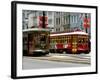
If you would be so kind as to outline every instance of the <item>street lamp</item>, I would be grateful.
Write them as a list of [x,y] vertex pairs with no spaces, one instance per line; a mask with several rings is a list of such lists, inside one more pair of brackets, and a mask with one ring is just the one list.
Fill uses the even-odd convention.
[[[85,17],[87,21],[87,14],[85,14]],[[88,32],[86,27],[86,34]],[[87,25],[87,22],[86,23]]]
[[42,28],[45,28],[45,11],[43,11],[43,21]]

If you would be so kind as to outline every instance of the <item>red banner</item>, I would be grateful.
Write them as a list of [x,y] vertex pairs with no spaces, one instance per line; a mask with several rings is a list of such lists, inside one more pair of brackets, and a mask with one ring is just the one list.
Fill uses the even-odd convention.
[[84,23],[83,24],[84,28],[89,28],[90,26],[90,18],[84,18]]
[[[43,16],[39,16],[39,28],[42,28],[43,24]],[[48,24],[47,21],[48,19],[46,15],[45,18],[45,28],[46,28]]]

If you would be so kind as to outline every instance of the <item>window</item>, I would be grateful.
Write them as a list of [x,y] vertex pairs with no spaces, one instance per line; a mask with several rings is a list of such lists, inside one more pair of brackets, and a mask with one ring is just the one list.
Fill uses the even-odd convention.
[[33,24],[35,26],[37,26],[37,18],[34,17],[33,20],[34,21]]
[[70,19],[71,23],[73,23],[73,16],[71,16]]
[[58,18],[58,26],[60,23],[60,18]]
[[56,18],[56,25],[59,25],[60,23],[60,18]]
[[58,18],[56,18],[56,25],[58,25]]
[[76,14],[74,17],[74,23],[76,23]]
[[49,19],[48,22],[50,24],[52,24],[52,19]]
[[74,16],[72,16],[72,21],[74,24]]
[[43,12],[39,12],[39,16],[43,16]]
[[59,32],[60,30],[60,28],[58,28],[57,27],[56,32]]
[[48,11],[48,15],[51,16],[52,14],[51,10],[49,13]]
[[78,16],[76,15],[75,20],[76,24],[78,21]]

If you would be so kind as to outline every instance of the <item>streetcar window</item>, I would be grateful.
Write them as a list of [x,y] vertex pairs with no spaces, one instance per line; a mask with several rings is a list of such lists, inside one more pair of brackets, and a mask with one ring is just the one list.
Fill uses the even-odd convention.
[[52,39],[52,43],[54,43],[54,39]]
[[88,42],[88,38],[86,38],[86,44]]
[[71,42],[71,36],[69,36],[69,42]]
[[81,43],[83,43],[83,39],[82,38]]
[[41,41],[46,41],[46,36],[41,36],[41,40],[40,38]]
[[81,43],[81,40],[79,38],[78,43]]

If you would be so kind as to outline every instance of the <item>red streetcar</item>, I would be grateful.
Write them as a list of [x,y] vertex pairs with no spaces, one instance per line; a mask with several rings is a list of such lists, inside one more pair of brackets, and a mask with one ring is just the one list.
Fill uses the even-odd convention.
[[65,33],[67,32],[57,33],[51,33],[50,36],[50,52],[54,53],[58,52],[56,53],[64,53],[62,52],[71,53],[89,53],[90,51],[90,41],[88,33],[86,33],[82,31],[77,31],[73,32],[69,32]]

